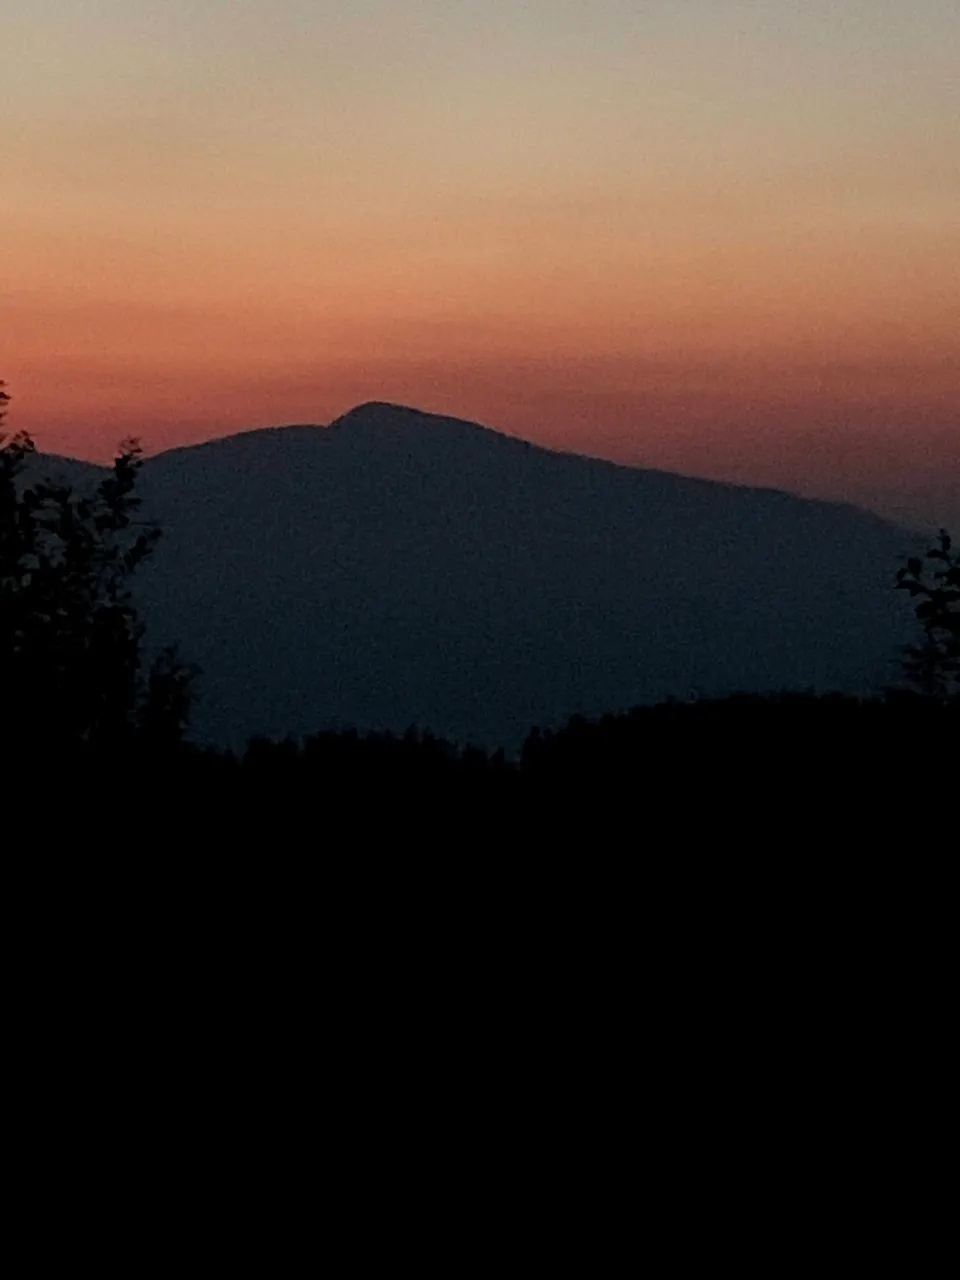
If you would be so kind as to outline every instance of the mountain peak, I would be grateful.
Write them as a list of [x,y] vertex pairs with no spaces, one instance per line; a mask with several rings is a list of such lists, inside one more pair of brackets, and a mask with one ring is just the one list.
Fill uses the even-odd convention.
[[345,413],[338,421],[359,419],[373,417],[380,417],[386,415],[401,417],[422,417],[433,416],[413,407],[392,402],[374,400],[361,403]]
[[448,432],[452,429],[476,431],[484,431],[492,435],[500,434],[478,424],[454,417],[423,411],[409,406],[379,401],[370,401],[358,405],[336,419],[330,424],[330,428],[346,428],[369,427],[386,431],[407,430],[414,428],[423,430],[440,429]]

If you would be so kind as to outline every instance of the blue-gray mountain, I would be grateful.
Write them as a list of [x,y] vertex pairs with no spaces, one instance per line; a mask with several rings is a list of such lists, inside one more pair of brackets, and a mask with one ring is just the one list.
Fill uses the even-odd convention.
[[893,680],[897,650],[909,633],[909,609],[891,587],[895,570],[914,537],[857,508],[551,452],[470,423],[381,404],[361,406],[326,428],[300,426],[256,431],[160,455],[145,466],[142,487],[147,513],[163,524],[164,536],[137,589],[153,639],[179,639],[184,654],[202,668],[195,722],[196,737],[237,745],[254,733],[299,735],[329,726],[405,728],[413,723],[459,740],[515,745],[531,726],[670,697],[782,689],[870,691]]

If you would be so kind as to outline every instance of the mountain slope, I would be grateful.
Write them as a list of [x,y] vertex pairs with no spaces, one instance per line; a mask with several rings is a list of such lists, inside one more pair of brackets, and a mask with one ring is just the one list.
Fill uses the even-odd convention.
[[414,722],[460,739],[516,743],[534,722],[553,723],[576,711],[594,714],[668,696],[803,687],[861,690],[883,683],[903,634],[904,606],[890,589],[892,574],[911,537],[858,509],[554,453],[468,423],[385,405],[366,405],[326,428],[294,427],[253,432],[161,455],[146,465],[143,488],[148,510],[166,529],[155,560],[143,576],[140,597],[156,639],[177,639],[204,671],[196,720],[199,736],[237,743],[253,733],[304,733],[330,724],[401,729]]

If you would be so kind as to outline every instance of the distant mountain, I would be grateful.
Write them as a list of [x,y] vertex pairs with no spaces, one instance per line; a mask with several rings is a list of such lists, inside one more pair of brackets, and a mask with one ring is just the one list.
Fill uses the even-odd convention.
[[105,469],[97,464],[58,455],[36,453],[28,457],[22,476],[22,483],[26,486],[41,480],[81,490],[86,490],[96,483],[105,473]]
[[897,563],[913,547],[910,535],[861,510],[772,491],[686,478],[546,450],[473,424],[383,404],[367,404],[324,428],[303,426],[256,431],[160,455],[147,464],[142,485],[148,511],[166,530],[154,562],[143,574],[140,597],[155,639],[179,639],[184,653],[204,669],[195,723],[199,737],[237,744],[253,734],[301,734],[331,725],[401,729],[413,723],[461,740],[516,744],[533,723],[554,724],[575,712],[594,714],[670,697],[799,688],[867,691],[888,682],[910,610],[890,587]]

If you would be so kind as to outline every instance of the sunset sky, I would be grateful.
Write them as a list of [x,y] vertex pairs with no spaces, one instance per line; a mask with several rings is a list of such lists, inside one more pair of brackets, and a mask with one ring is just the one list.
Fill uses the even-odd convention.
[[151,450],[259,425],[327,421],[362,400],[392,400],[475,419],[543,443],[635,463],[859,501],[916,523],[960,522],[960,4],[955,0],[90,0],[5,0],[0,13],[0,372],[14,396],[9,427],[31,429],[42,448],[103,459],[123,434],[139,434]]

